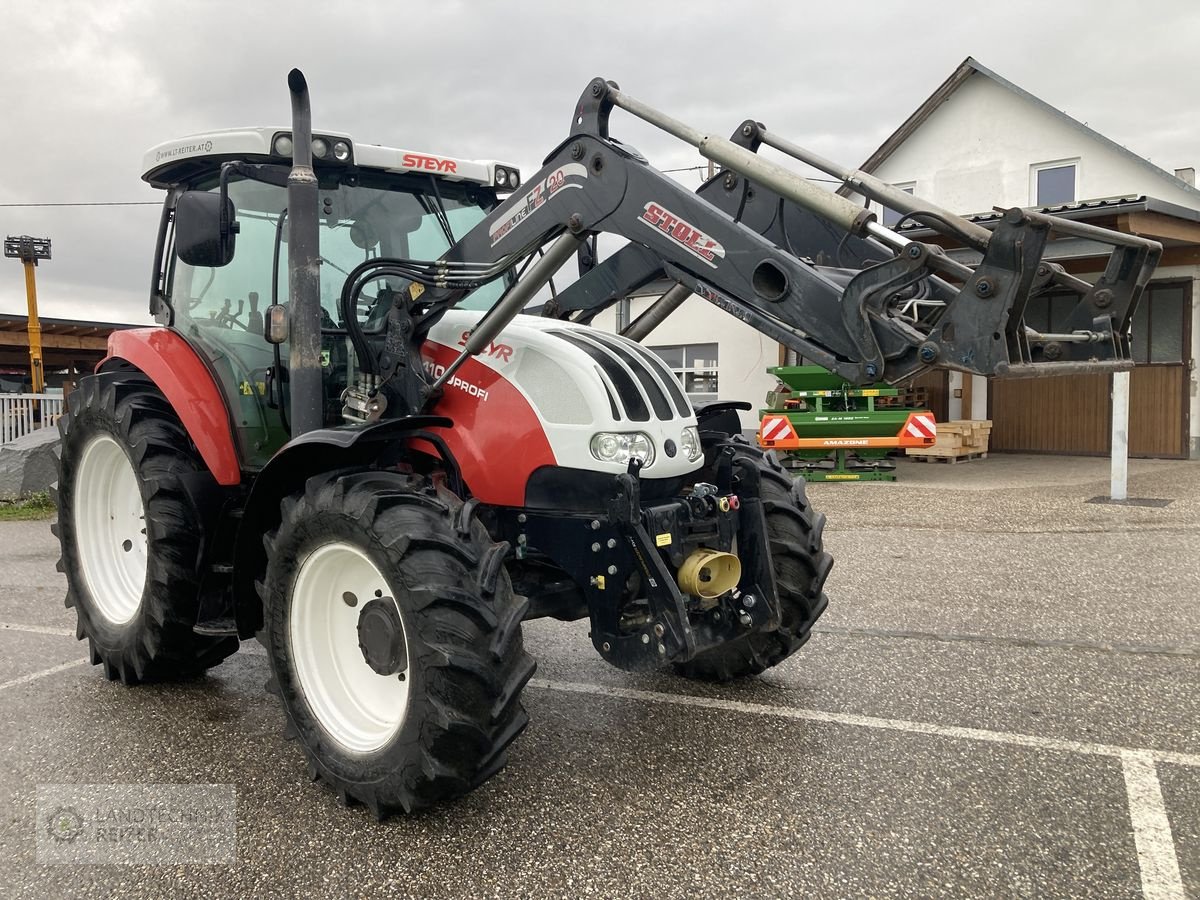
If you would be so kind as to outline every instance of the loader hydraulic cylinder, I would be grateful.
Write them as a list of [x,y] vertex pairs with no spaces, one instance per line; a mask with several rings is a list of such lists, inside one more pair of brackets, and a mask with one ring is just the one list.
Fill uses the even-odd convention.
[[875,214],[836,194],[817,187],[792,171],[762,158],[727,139],[703,133],[610,86],[610,96],[614,105],[696,147],[704,157],[746,177],[767,186],[796,203],[821,215],[850,233],[863,235],[868,223],[875,219]]

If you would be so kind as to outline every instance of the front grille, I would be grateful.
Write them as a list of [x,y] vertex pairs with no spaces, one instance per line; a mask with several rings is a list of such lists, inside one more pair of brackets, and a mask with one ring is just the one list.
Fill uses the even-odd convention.
[[598,366],[604,378],[616,393],[617,399],[625,416],[632,421],[649,421],[652,409],[655,419],[664,420],[690,416],[691,409],[672,373],[659,361],[646,351],[631,342],[600,332],[555,330],[548,332],[586,353]]
[[[636,342],[606,334],[597,334],[597,338],[625,348],[639,357],[659,376],[659,380],[673,400],[680,417],[689,417],[692,413],[691,406],[677,378],[660,358]],[[671,418],[668,414],[665,418]]]

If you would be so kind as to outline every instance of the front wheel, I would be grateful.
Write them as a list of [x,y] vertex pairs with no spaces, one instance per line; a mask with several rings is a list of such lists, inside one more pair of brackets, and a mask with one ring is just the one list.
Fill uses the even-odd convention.
[[508,547],[493,542],[460,499],[420,478],[395,473],[372,471],[313,478],[304,491],[285,499],[280,529],[268,537],[268,566],[261,587],[264,603],[264,642],[289,726],[308,759],[310,775],[330,783],[342,801],[364,802],[379,819],[398,810],[406,812],[466,793],[504,766],[508,747],[528,722],[519,697],[535,666],[522,647],[521,623],[528,601],[514,594],[502,563]]
[[735,456],[752,459],[760,474],[761,496],[766,516],[767,534],[781,610],[781,625],[776,631],[752,633],[712,648],[675,667],[678,674],[688,678],[711,681],[726,681],[763,672],[796,652],[808,640],[813,625],[829,603],[822,588],[834,561],[823,548],[824,515],[815,512],[807,501],[803,479],[794,479],[784,470],[774,452],[757,448],[738,436],[711,449],[710,457],[722,448],[733,447]]

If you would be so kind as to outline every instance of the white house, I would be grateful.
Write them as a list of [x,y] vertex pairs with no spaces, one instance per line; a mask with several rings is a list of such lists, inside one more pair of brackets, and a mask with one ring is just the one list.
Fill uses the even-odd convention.
[[[1133,323],[1134,353],[1139,366],[1131,378],[1130,451],[1132,455],[1200,458],[1200,386],[1194,360],[1200,337],[1200,201],[1192,168],[1169,173],[968,58],[861,166],[864,171],[986,225],[995,218],[992,206],[1026,206],[1161,241],[1165,252]],[[997,449],[1107,454],[1110,440],[1109,376],[986,382],[951,374],[948,385],[949,415],[993,418],[992,446]],[[1098,277],[1108,248],[1078,240],[1059,240],[1052,243],[1047,256],[1088,281]],[[1026,312],[1051,331],[1069,301],[1051,296]],[[895,220],[892,211],[877,209],[885,223]],[[969,394],[967,409],[954,394]]]
[[[993,206],[1032,207],[1163,242],[1163,259],[1132,326],[1135,354],[1140,364],[1131,381],[1130,451],[1132,455],[1200,458],[1200,376],[1195,367],[1196,348],[1200,346],[1200,195],[1190,169],[1171,174],[967,58],[860,167],[878,177],[988,226]],[[992,446],[997,449],[1102,454],[1109,452],[1109,375],[999,382],[937,373],[927,377],[944,418],[993,418]],[[693,298],[649,337],[647,345],[682,348],[686,370],[687,347],[702,343],[715,348],[715,392],[721,399],[746,399],[758,405],[773,380],[761,371],[781,358],[777,345],[701,300]],[[1069,271],[1089,280],[1097,276],[1107,250],[1085,240],[1053,240],[1049,255]],[[1027,311],[1049,330],[1066,302],[1050,296]],[[891,210],[877,209],[886,225],[898,218]],[[914,238],[924,238],[921,228],[909,226]],[[615,326],[612,313],[598,325]],[[752,428],[753,414],[743,420]]]

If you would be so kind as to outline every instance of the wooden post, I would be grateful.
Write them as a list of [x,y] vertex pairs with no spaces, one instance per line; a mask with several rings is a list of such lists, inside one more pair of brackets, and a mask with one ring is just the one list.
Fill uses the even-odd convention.
[[1129,380],[1131,374],[1127,371],[1114,373],[1112,384],[1112,418],[1110,499],[1114,501],[1123,501],[1127,499],[1128,457]]

